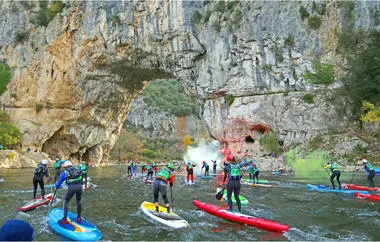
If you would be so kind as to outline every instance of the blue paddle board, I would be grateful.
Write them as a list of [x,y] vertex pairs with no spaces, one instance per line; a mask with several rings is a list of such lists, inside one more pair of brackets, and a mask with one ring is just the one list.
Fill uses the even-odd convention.
[[102,234],[100,230],[94,225],[85,219],[83,217],[80,223],[76,221],[77,215],[69,211],[68,216],[69,223],[65,224],[60,223],[60,221],[63,217],[63,209],[59,208],[54,208],[48,215],[48,223],[51,228],[57,233],[70,239],[80,241],[94,241],[102,239]]
[[198,178],[205,179],[214,179],[215,177],[216,176],[208,175],[210,176],[201,175],[197,175]]
[[339,193],[348,194],[354,194],[356,192],[364,193],[368,194],[368,192],[366,191],[350,190],[340,189],[342,190],[337,189],[333,189],[328,187],[324,185],[320,185],[316,186],[315,185],[307,184],[307,188],[311,190],[315,190],[321,192]]

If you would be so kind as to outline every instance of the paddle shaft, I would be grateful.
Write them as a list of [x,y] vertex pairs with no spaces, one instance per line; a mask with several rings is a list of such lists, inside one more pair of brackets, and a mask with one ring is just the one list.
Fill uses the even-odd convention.
[[357,162],[355,165],[354,171],[351,178],[351,182],[350,183],[352,184],[353,179],[356,172],[356,170]]
[[170,187],[171,199],[172,211],[174,211],[174,206],[173,199],[172,190],[172,186]]
[[49,204],[48,213],[47,213],[48,215],[52,207],[53,202],[54,202],[56,196],[57,188],[54,192],[52,199]]

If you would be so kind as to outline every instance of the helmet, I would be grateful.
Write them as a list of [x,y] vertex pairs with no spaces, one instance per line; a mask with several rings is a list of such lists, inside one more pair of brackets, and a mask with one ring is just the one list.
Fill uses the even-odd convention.
[[50,162],[49,161],[45,159],[40,162],[45,165],[46,165]]
[[189,162],[188,160],[188,164],[191,164],[190,160]]
[[235,157],[231,154],[230,153],[227,157],[228,162],[229,161],[233,161],[231,160]]
[[85,161],[82,161],[82,163],[85,163]]
[[72,166],[72,162],[68,160],[66,160],[63,164],[64,167]]
[[365,164],[369,162],[365,159],[362,159],[362,163]]
[[170,165],[169,163],[166,167],[172,170],[174,170],[175,167],[174,166],[171,162]]

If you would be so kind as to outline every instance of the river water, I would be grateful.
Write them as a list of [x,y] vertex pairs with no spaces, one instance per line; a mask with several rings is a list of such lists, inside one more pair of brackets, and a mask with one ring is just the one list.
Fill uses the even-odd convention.
[[[311,180],[289,176],[273,176],[269,173],[265,173],[260,177],[274,182],[279,187],[273,188],[265,188],[242,186],[241,195],[245,196],[251,203],[243,207],[243,213],[260,217],[288,224],[291,229],[283,234],[275,233],[227,221],[201,211],[193,205],[192,200],[196,199],[218,205],[225,205],[226,203],[216,200],[214,195],[217,187],[217,179],[196,179],[196,185],[185,185],[183,176],[177,176],[173,191],[174,211],[188,221],[191,229],[174,230],[152,222],[138,208],[143,201],[153,201],[152,186],[142,182],[142,176],[130,179],[126,175],[127,167],[110,167],[108,168],[90,168],[89,173],[92,183],[97,184],[96,188],[84,191],[82,216],[96,225],[103,232],[103,240],[152,240],[161,241],[174,240],[189,241],[278,240],[380,240],[380,203],[357,199],[352,195],[321,193],[314,191],[309,191],[306,187],[306,183],[329,185],[328,175],[324,180]],[[17,209],[32,198],[32,169],[1,169],[0,176],[5,181],[0,183],[0,226],[8,219],[22,219],[30,223],[36,230],[36,240],[65,240],[50,229],[46,222],[48,206],[41,207],[27,213],[17,213]],[[354,177],[353,183],[366,185],[365,175],[357,173]],[[57,193],[60,200],[56,206],[62,207],[62,201],[65,191],[60,189]],[[344,172],[341,181],[350,183],[352,175]],[[76,213],[75,196],[70,203],[69,210]],[[380,183],[380,179],[376,177],[375,182]]]

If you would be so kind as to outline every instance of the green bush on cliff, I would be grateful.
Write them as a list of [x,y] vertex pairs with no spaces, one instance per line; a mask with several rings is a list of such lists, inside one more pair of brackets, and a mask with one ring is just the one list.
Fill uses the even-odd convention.
[[279,143],[276,137],[273,133],[267,133],[261,138],[260,138],[259,142],[262,147],[263,145],[263,147],[266,151],[270,152],[274,151],[277,155],[279,152]]
[[6,63],[2,62],[0,62],[0,95],[2,95],[5,91],[7,86],[11,79],[11,72],[9,67]]
[[168,80],[158,80],[152,81],[150,85],[140,94],[145,103],[152,106],[156,107],[177,116],[184,116],[192,114],[198,114],[199,110],[199,105],[188,96],[184,91],[177,80],[172,79]]
[[308,82],[314,84],[323,84],[327,85],[333,83],[335,78],[334,76],[334,72],[333,65],[331,64],[317,62],[313,62],[312,66],[315,72],[315,73],[309,72],[311,71],[306,71],[303,75],[304,79]]
[[118,139],[110,153],[111,160],[116,160],[120,159],[133,160],[156,161],[167,160],[178,160],[182,158],[184,151],[180,145],[178,145],[179,140],[174,140],[170,141],[165,139],[151,139],[140,136],[135,132],[131,132],[130,128],[129,130],[122,129],[121,133]]
[[307,95],[306,93],[303,97],[304,102],[306,103],[313,104],[314,102],[314,96],[316,95],[309,93]]
[[40,9],[32,20],[31,22],[38,25],[43,26],[47,26],[52,19],[60,12],[62,11],[65,6],[65,4],[61,1],[54,1],[50,3],[50,6],[48,1],[40,1],[39,4]]
[[24,41],[28,39],[29,35],[29,32],[27,31],[23,31],[16,33],[15,39],[16,43],[19,43]]
[[18,128],[12,125],[9,121],[9,116],[6,112],[0,111],[0,145],[2,145],[6,148],[12,148],[19,144],[20,143],[22,139],[22,135]]
[[308,25],[311,29],[315,30],[319,29],[322,23],[322,21],[321,17],[314,15],[308,19]]
[[306,8],[304,6],[300,6],[299,12],[301,16],[302,21],[305,19],[309,18],[310,15]]

